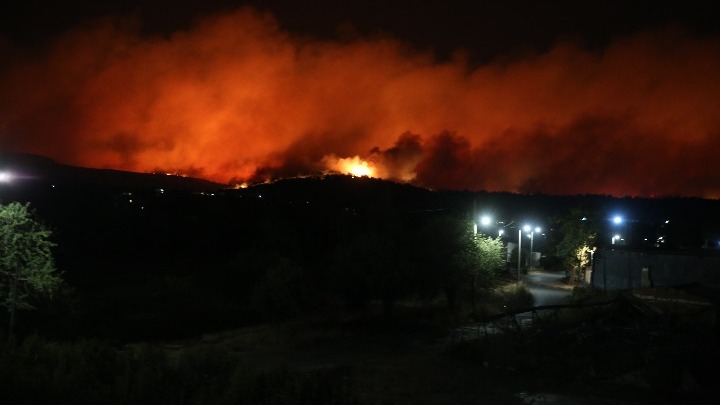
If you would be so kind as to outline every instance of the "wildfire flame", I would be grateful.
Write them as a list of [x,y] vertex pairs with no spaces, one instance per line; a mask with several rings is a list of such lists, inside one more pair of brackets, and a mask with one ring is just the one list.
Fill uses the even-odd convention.
[[364,162],[364,161],[359,164],[354,165],[349,169],[349,173],[355,176],[360,176],[358,177],[364,176],[371,177],[372,171],[372,169],[368,166],[367,162]]
[[338,158],[334,156],[327,156],[324,160],[326,166],[329,170],[360,177],[375,177],[377,170],[371,163],[357,156],[345,158]]

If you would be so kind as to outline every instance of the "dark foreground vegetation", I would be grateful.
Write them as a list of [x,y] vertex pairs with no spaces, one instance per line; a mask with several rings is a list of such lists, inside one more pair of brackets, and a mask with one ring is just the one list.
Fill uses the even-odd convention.
[[45,403],[64,404],[358,404],[358,397],[348,368],[334,367],[303,371],[281,368],[270,370],[258,370],[235,359],[222,347],[191,347],[173,354],[161,347],[145,344],[116,347],[104,341],[85,340],[59,343],[31,337],[15,347],[3,347],[0,365],[0,384],[3,388],[0,397],[7,404],[40,404]]
[[[515,263],[527,261],[527,250],[510,252],[510,266],[506,266],[505,240],[472,232],[477,201],[464,193],[441,193],[365,178],[327,176],[292,180],[245,189],[193,192],[175,189],[39,181],[2,187],[2,205],[16,200],[29,205],[33,216],[52,233],[54,265],[63,282],[52,284],[52,294],[37,294],[25,289],[14,322],[0,317],[0,403],[137,404],[346,404],[534,403],[545,393],[568,396],[567,403],[679,403],[705,400],[711,391],[718,358],[715,324],[666,315],[652,317],[627,300],[593,311],[570,312],[527,329],[508,329],[503,334],[468,340],[453,339],[456,327],[532,304],[528,291],[516,286]],[[565,224],[574,238],[547,239],[543,264],[568,271],[585,266],[595,230]],[[0,294],[19,303],[6,280],[24,281],[3,258]],[[546,211],[535,205],[535,217],[565,211],[553,202]],[[518,207],[500,206],[511,219]],[[577,294],[576,299],[597,299],[591,294]]]
[[401,307],[393,320],[382,314],[380,306],[372,313],[330,321],[305,320],[231,330],[192,339],[121,344],[105,340],[83,339],[64,342],[33,336],[3,346],[0,355],[0,398],[3,403],[116,404],[466,404],[486,403],[525,404],[535,403],[582,404],[695,404],[714,403],[719,353],[716,330],[707,311],[649,316],[635,298],[621,295],[612,305],[567,310],[554,317],[542,319],[530,328],[508,329],[504,333],[475,339],[453,340],[436,323],[441,315]]
[[312,179],[264,188],[196,193],[158,189],[120,191],[115,188],[54,187],[26,192],[31,207],[53,232],[56,266],[66,282],[50,301],[40,299],[33,304],[40,310],[24,313],[17,320],[18,334],[39,333],[61,339],[88,337],[128,341],[185,337],[224,329],[308,315],[331,308],[355,313],[364,311],[371,302],[379,301],[388,315],[401,299],[423,305],[441,300],[450,311],[480,305],[479,297],[495,288],[500,277],[506,274],[502,241],[481,235],[475,237],[467,205],[437,197],[427,191],[374,180],[342,176]]

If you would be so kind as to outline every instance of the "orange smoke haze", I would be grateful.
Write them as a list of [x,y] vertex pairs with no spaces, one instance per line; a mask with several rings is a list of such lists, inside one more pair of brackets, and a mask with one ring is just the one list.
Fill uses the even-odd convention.
[[365,164],[369,175],[436,188],[564,194],[587,193],[648,196],[677,195],[720,198],[720,73],[720,37],[696,38],[676,26],[620,38],[600,51],[589,52],[577,43],[558,43],[547,52],[505,59],[474,67],[460,50],[452,61],[439,62],[430,52],[421,53],[392,38],[377,37],[342,41],[320,41],[283,32],[273,17],[247,8],[205,19],[191,29],[165,37],[143,37],[130,21],[104,20],[68,33],[48,45],[45,54],[31,56],[7,46],[0,50],[0,151],[39,153],[69,164],[136,171],[181,173],[225,183],[239,183],[340,170]]

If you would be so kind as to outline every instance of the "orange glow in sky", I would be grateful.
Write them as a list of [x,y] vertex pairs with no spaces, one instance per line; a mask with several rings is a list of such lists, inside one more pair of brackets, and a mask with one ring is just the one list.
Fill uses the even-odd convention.
[[[564,194],[661,195],[720,197],[720,113],[720,37],[696,37],[678,28],[663,28],[620,37],[600,50],[590,51],[573,42],[560,42],[543,52],[511,56],[483,64],[471,64],[461,50],[449,61],[437,61],[431,52],[418,51],[393,38],[380,36],[339,41],[324,41],[296,37],[282,30],[272,15],[246,8],[204,19],[191,28],[166,37],[143,36],[134,24],[120,20],[96,21],[54,39],[41,54],[0,46],[0,151],[38,153],[68,164],[146,172],[179,173],[232,185],[290,176],[337,171],[383,178],[436,188]],[[332,165],[349,158],[341,169]]]

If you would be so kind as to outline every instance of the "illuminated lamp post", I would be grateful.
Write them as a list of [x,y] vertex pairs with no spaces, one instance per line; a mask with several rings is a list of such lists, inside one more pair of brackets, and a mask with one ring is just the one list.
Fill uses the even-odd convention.
[[[487,215],[484,215],[480,217],[480,221],[479,221],[481,229],[482,228],[486,228],[490,225],[492,221],[491,217]],[[477,235],[478,231],[478,226],[476,223],[475,228],[475,235]]]
[[518,245],[517,252],[518,256],[517,277],[517,287],[519,288],[520,279],[521,267],[521,256],[522,236],[522,229],[518,229]]
[[[623,219],[624,218],[619,215],[615,215],[611,220],[612,224],[615,226],[619,226],[623,223]],[[620,236],[619,234],[615,234],[612,238],[611,240],[611,244],[615,244],[616,240],[618,241],[620,240]]]
[[542,232],[540,227],[535,227],[531,232],[530,230],[531,226],[525,226],[525,232],[530,231],[529,238],[530,236],[530,250],[529,254],[526,258],[526,267],[530,266],[529,265],[529,256],[531,256],[533,252],[534,233],[538,233]]

